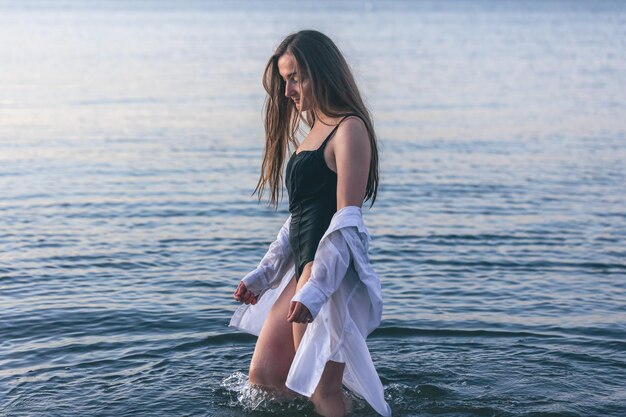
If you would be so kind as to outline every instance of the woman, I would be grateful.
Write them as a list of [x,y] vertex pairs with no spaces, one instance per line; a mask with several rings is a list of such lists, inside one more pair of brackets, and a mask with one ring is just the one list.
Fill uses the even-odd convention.
[[[378,183],[378,152],[373,127],[348,65],[336,45],[324,34],[310,29],[286,36],[266,65],[263,82],[268,95],[265,106],[266,145],[261,177],[256,188],[260,199],[266,185],[270,190],[270,202],[277,206],[288,143],[297,148],[287,161],[285,180],[289,196],[289,217],[258,267],[242,279],[233,297],[243,304],[231,319],[231,326],[259,335],[250,366],[250,383],[281,393],[298,393],[309,397],[318,413],[324,416],[344,416],[351,410],[342,390],[342,382],[362,396],[382,415],[391,415],[381,384],[366,347],[365,338],[380,322],[382,303],[378,278],[369,266],[367,254],[370,237],[362,221],[361,206],[368,199],[375,201]],[[295,137],[300,120],[306,121],[310,131],[299,147]]]

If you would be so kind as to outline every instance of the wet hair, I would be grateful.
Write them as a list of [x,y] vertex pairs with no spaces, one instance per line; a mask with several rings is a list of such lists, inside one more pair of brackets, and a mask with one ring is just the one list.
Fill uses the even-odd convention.
[[[311,128],[316,120],[316,111],[334,119],[352,113],[359,115],[365,124],[369,137],[371,149],[371,159],[365,197],[365,202],[370,198],[372,206],[376,198],[379,179],[377,141],[370,115],[362,99],[349,66],[341,52],[330,38],[316,30],[303,30],[287,36],[278,46],[266,65],[262,81],[267,94],[264,105],[265,148],[261,171],[261,175],[253,194],[258,191],[258,198],[261,199],[265,187],[269,185],[270,197],[269,203],[277,209],[279,200],[282,196],[283,171],[289,143],[297,150],[296,132],[302,119]],[[305,119],[292,100],[284,95],[286,84],[279,72],[278,59],[285,54],[292,55],[295,61],[296,75],[301,84],[306,78],[310,87],[310,101]]]

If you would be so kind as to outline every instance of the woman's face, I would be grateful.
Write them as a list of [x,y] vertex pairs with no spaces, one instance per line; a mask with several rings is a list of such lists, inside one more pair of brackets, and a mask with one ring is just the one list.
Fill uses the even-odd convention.
[[286,83],[285,88],[285,96],[293,100],[298,110],[302,112],[308,110],[310,107],[310,87],[308,79],[300,80],[296,74],[296,62],[294,57],[289,54],[283,54],[278,60],[278,67],[280,75]]

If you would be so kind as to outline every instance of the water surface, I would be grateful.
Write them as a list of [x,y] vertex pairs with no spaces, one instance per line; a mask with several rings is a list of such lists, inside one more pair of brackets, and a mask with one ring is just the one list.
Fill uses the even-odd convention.
[[[618,416],[626,415],[626,187],[626,42],[626,4],[618,1],[560,1],[284,2],[148,1],[0,2],[0,341],[0,414],[10,416],[180,416],[315,415],[307,402],[277,403],[249,390],[245,378],[256,339],[226,327],[236,306],[231,297],[238,281],[258,263],[288,214],[286,196],[276,212],[251,196],[259,175],[263,142],[261,74],[268,58],[284,35],[304,27],[328,33],[346,54],[372,113],[380,142],[381,182],[376,205],[364,207],[364,219],[372,236],[371,261],[382,281],[385,306],[382,324],[367,341],[395,416]],[[376,415],[362,400],[356,399],[355,417]]]

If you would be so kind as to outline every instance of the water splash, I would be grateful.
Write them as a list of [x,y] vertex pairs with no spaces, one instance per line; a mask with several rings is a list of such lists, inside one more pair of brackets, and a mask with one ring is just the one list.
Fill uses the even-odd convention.
[[287,398],[283,395],[263,389],[250,383],[247,375],[241,372],[236,372],[221,381],[221,387],[225,389],[232,395],[228,406],[233,407],[241,407],[246,411],[263,411],[275,413],[280,413],[298,411],[313,410],[312,404],[304,397],[294,395],[294,397]]
[[[246,412],[257,411],[276,413],[279,415],[288,415],[285,413],[293,413],[298,416],[316,416],[313,405],[306,397],[295,394],[289,397],[263,389],[250,383],[247,375],[241,372],[236,372],[221,381],[221,387],[227,391],[230,395],[229,407],[237,408],[242,407]],[[350,391],[342,387],[344,394],[351,403],[351,410],[353,413],[368,409],[366,401]]]

